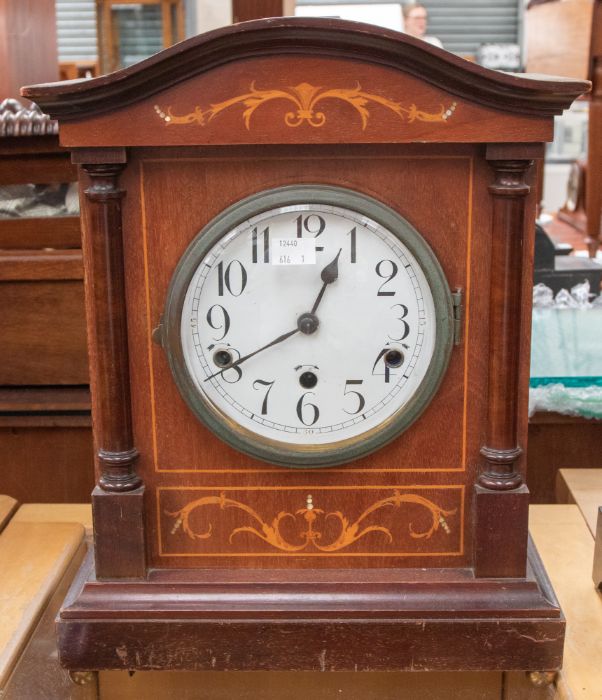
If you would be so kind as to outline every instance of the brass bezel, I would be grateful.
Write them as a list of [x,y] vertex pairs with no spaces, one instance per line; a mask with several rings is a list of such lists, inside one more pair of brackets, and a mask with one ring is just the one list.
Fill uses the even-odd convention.
[[[452,298],[443,270],[427,242],[406,220],[389,207],[366,195],[344,188],[321,185],[301,185],[280,187],[257,193],[230,206],[205,226],[192,241],[177,265],[168,290],[163,318],[161,338],[176,385],[193,414],[227,444],[255,458],[284,467],[309,468],[329,467],[356,460],[379,449],[401,434],[420,416],[435,395],[447,368],[453,344],[453,315]],[[379,425],[357,436],[325,445],[293,445],[263,437],[239,425],[200,394],[186,367],[181,342],[180,328],[183,305],[187,290],[198,265],[220,239],[249,218],[268,210],[289,205],[314,203],[343,207],[367,216],[395,235],[410,251],[420,265],[432,293],[436,316],[436,332],[434,353],[424,378],[408,403]]]

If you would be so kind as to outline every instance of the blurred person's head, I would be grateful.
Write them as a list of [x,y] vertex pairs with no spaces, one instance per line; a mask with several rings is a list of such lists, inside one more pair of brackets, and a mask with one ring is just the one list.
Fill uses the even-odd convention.
[[428,18],[428,13],[425,7],[418,3],[410,3],[403,5],[404,29],[405,32],[410,35],[419,38],[423,38],[426,33]]

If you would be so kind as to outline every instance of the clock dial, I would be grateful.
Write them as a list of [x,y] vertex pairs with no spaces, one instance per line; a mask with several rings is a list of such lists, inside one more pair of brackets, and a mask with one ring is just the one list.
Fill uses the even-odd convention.
[[387,442],[416,418],[434,391],[445,366],[450,345],[449,294],[442,272],[424,241],[400,217],[368,197],[331,188],[284,188],[247,200],[210,225],[192,244],[174,277],[168,305],[168,352],[178,386],[196,414],[228,441],[250,453],[285,465],[322,466],[357,457]]

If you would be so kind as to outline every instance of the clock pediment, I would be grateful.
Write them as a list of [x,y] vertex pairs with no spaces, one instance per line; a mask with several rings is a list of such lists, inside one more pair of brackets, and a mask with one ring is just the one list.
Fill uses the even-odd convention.
[[540,76],[527,77],[490,71],[405,34],[354,22],[326,19],[281,18],[243,23],[193,37],[126,69],[91,80],[24,87],[23,95],[36,101],[49,115],[62,121],[61,140],[66,146],[93,145],[190,145],[233,143],[336,143],[415,142],[528,141],[551,138],[550,117],[559,113],[589,86],[587,82]]

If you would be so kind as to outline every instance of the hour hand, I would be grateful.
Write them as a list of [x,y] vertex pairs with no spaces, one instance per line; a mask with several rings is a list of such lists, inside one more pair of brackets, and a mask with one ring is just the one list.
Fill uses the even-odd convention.
[[342,251],[341,247],[334,259],[324,267],[321,273],[321,278],[323,282],[323,285],[313,306],[310,313],[314,315],[321,301],[327,286],[337,280],[338,276],[338,259]]

